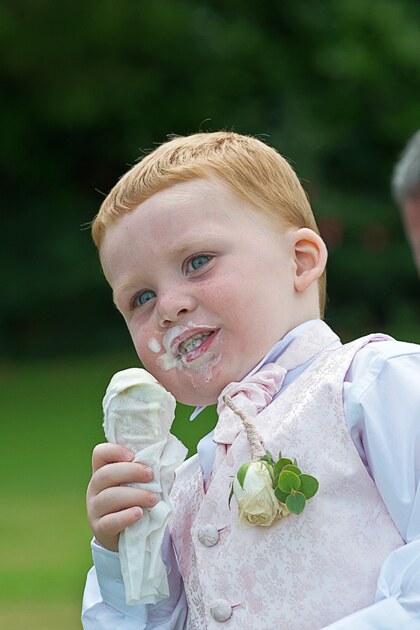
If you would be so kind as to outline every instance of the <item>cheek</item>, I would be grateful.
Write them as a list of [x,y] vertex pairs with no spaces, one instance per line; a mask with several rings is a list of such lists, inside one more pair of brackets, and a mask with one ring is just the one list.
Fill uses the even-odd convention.
[[157,359],[165,353],[165,349],[162,342],[162,335],[157,332],[154,326],[149,326],[145,325],[129,331],[131,335],[136,352],[145,370],[151,374],[169,390],[168,384],[168,374],[170,379],[174,370],[166,371],[159,364]]
[[129,331],[136,351],[139,358],[144,365],[148,364],[155,355],[151,348],[153,348],[155,343],[159,343],[156,335],[153,337],[152,331],[146,326],[137,327],[135,326],[129,326]]
[[[163,353],[161,352],[157,353],[152,351],[148,346],[147,340],[149,337],[142,336],[134,343],[136,352],[145,370],[151,374],[160,382],[162,382],[162,370],[159,366],[157,362],[157,358]],[[156,341],[156,337],[152,338]]]
[[217,279],[206,282],[200,289],[200,300],[203,306],[209,311],[215,313],[224,319],[229,319],[230,315],[233,311],[237,314],[249,306],[251,297],[249,293],[250,289],[249,274],[241,269],[236,269],[232,267],[218,274]]

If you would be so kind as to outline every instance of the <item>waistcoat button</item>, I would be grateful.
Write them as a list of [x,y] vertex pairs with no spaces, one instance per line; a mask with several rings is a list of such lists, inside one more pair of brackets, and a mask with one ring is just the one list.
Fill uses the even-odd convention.
[[231,617],[232,613],[232,608],[228,601],[223,599],[218,599],[213,601],[210,605],[210,612],[213,618],[217,621],[222,622],[227,621]]
[[219,538],[219,534],[218,530],[216,526],[211,524],[207,524],[200,528],[198,532],[198,539],[204,546],[209,547],[214,546],[218,542]]

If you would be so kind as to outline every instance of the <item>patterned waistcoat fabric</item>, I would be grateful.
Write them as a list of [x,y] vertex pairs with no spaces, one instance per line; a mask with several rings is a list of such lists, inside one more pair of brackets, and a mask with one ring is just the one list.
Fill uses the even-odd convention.
[[[171,497],[175,511],[170,530],[186,592],[189,610],[188,629],[195,630],[225,628],[231,630],[249,630],[275,628],[291,630],[317,630],[373,603],[379,571],[386,557],[404,543],[350,437],[344,416],[342,394],[344,377],[357,351],[366,344],[381,337],[370,336],[332,350],[328,349],[336,337],[322,321],[294,341],[274,365],[264,366],[245,383],[231,385],[229,392],[239,407],[251,414],[266,447],[276,457],[281,450],[283,457],[296,458],[302,471],[316,476],[319,481],[319,491],[299,516],[292,514],[277,521],[269,528],[238,525],[235,499],[227,506],[231,480],[241,464],[251,459],[245,434],[233,413],[219,403],[220,416],[215,432],[215,441],[231,445],[215,471],[206,493],[197,455],[184,463],[178,471]],[[306,362],[322,351],[303,373],[270,402],[274,389],[280,387],[286,371]],[[224,622],[216,621],[210,613],[211,605],[220,599],[232,607],[231,617]],[[218,542],[212,546],[203,545],[197,534],[208,524],[218,529]]]

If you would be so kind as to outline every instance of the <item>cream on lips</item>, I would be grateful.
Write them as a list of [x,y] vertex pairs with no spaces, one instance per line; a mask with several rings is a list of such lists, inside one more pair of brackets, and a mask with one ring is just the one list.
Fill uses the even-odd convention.
[[186,326],[176,326],[168,330],[163,337],[162,341],[165,351],[158,359],[159,366],[166,370],[170,370],[177,366],[178,369],[198,367],[210,363],[213,365],[219,362],[220,356],[216,357],[204,347],[202,353],[199,352],[200,347],[204,344],[209,337],[218,334],[218,330],[213,327],[206,325],[196,325],[191,322]]

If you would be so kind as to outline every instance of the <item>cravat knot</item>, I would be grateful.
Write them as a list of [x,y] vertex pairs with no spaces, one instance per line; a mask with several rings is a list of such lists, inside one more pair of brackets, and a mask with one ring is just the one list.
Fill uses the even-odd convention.
[[231,383],[222,390],[217,407],[217,411],[219,419],[214,432],[213,440],[218,443],[225,444],[231,444],[243,428],[240,420],[233,411],[226,406],[223,399],[226,395],[233,399],[235,403],[249,418],[253,418],[269,405],[272,399],[282,386],[287,370],[274,363],[269,363],[259,371],[250,375],[241,381]]

